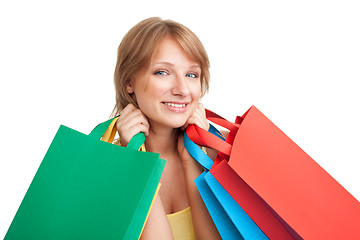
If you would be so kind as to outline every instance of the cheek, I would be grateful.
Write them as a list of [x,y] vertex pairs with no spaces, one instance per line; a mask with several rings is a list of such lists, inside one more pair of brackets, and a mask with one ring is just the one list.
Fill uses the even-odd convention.
[[164,85],[156,84],[153,83],[155,82],[149,81],[142,87],[138,88],[136,92],[137,102],[141,110],[145,113],[151,114],[149,113],[154,111],[154,107],[161,101],[163,95],[166,90]]
[[171,82],[169,81],[165,81],[153,76],[150,76],[146,82],[146,83],[144,86],[144,92],[149,95],[153,95],[155,96],[159,95],[170,88],[171,86]]
[[197,83],[195,83],[191,86],[190,90],[191,88],[191,94],[193,101],[199,101],[199,100],[201,96],[201,85],[198,81]]
[[200,101],[201,95],[201,86],[198,84],[194,84],[191,89],[192,104],[190,113],[193,114],[196,110]]

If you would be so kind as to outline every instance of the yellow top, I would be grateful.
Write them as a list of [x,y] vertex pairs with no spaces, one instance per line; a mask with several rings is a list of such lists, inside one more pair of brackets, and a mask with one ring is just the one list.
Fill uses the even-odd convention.
[[180,240],[178,239],[185,240],[196,240],[195,236],[192,219],[190,208],[191,207],[189,207],[180,211],[170,214],[167,215],[168,220],[171,227],[172,232],[174,239],[175,240]]
[[[196,240],[195,234],[194,231],[192,217],[190,207],[188,207],[180,211],[170,214],[166,215],[169,222],[172,232],[174,240]],[[114,131],[107,131],[104,135],[102,139],[102,140],[110,142],[114,142],[113,141],[115,135]],[[110,129],[117,129],[114,127],[117,119],[114,119],[114,120],[109,128]],[[120,139],[116,139],[113,144],[121,145],[120,143]],[[139,151],[146,151],[144,144],[140,147]],[[160,186],[158,186],[157,193],[158,191]],[[155,198],[157,192],[154,197]],[[205,150],[204,147],[203,150]]]

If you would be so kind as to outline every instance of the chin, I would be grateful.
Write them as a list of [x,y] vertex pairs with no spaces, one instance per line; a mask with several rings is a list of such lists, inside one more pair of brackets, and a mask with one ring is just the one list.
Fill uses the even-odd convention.
[[174,121],[169,122],[165,125],[169,125],[168,126],[175,129],[180,128],[185,125],[186,121],[187,120],[177,120],[179,121],[174,120]]
[[185,121],[184,123],[175,124],[173,123],[172,122],[171,127],[175,129],[183,127],[185,125]]

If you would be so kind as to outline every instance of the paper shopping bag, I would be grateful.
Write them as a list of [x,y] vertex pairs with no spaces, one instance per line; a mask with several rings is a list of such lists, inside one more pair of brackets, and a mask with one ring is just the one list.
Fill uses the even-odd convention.
[[[194,126],[188,127],[187,132],[190,138],[195,142],[201,142],[220,150],[225,157],[223,161],[211,168],[210,172],[224,188],[239,204],[270,239],[360,239],[360,231],[358,227],[360,220],[360,203],[298,146],[256,108],[253,106],[232,125],[238,129],[229,132],[230,140],[220,142],[218,138],[209,139],[208,132]],[[194,132],[199,135],[196,137],[192,136]]]
[[65,126],[60,126],[16,214],[5,237],[6,240],[19,239],[138,239],[141,232],[160,179],[164,167],[165,161],[159,158],[159,154],[155,153],[136,151],[145,140],[143,133],[136,134],[126,148],[111,143],[113,136],[104,136],[109,142],[99,140],[112,121],[112,128],[115,121],[110,120],[99,125],[88,135],[79,132]]
[[[195,183],[200,194],[222,238],[232,240],[232,239],[267,240],[268,238],[254,222],[231,196],[226,191],[212,175],[208,170],[212,168],[213,162],[196,144],[191,141],[185,131],[184,136],[184,145],[185,147],[193,158],[202,165],[205,171],[201,175],[195,179]],[[211,125],[209,131],[218,137],[222,137],[220,132]]]

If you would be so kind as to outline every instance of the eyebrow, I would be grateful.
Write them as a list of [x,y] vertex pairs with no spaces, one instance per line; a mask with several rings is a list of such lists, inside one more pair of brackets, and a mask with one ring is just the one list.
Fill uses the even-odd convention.
[[173,66],[175,65],[169,62],[155,62],[154,65],[168,65]]
[[[162,62],[155,62],[154,65],[163,65],[176,66],[172,63],[164,61],[160,61]],[[200,65],[196,63],[192,64],[191,63],[190,67],[195,67],[200,68]]]

